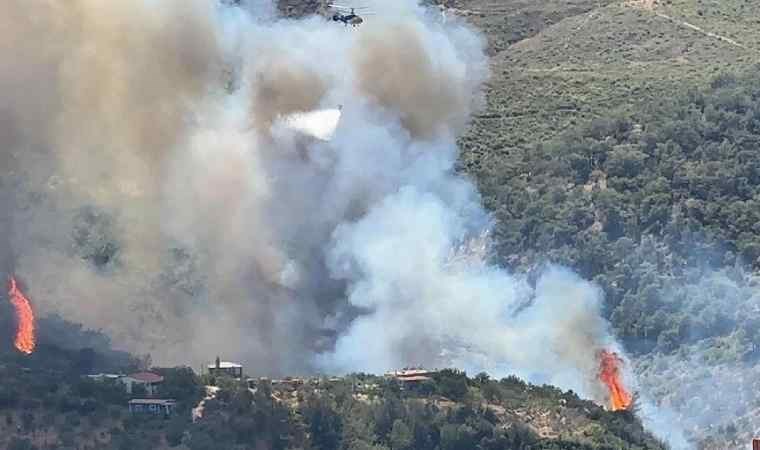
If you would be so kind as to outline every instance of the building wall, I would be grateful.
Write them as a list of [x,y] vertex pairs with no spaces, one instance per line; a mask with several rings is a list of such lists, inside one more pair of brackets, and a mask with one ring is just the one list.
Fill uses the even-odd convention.
[[148,395],[154,395],[157,390],[157,385],[152,383],[148,383],[143,381],[134,379],[129,377],[125,377],[121,379],[121,382],[125,384],[126,392],[132,394],[134,385],[142,385],[145,389]]
[[132,413],[139,413],[162,414],[171,414],[172,410],[172,407],[168,405],[147,404],[129,404],[129,411]]
[[230,376],[234,378],[242,378],[242,367],[221,368],[217,368],[213,367],[208,369],[210,375],[225,375]]

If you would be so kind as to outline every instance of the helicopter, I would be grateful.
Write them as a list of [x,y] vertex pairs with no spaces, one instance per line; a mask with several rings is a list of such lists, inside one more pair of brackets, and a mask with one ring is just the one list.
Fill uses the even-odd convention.
[[[362,9],[364,8],[359,8],[342,6],[338,5],[330,4],[329,7],[339,10],[332,15],[332,20],[338,22],[343,22],[345,26],[349,25],[349,24],[355,27],[363,23],[364,19],[360,15],[356,13],[356,9]],[[369,15],[375,13],[369,12],[362,12],[363,15]]]

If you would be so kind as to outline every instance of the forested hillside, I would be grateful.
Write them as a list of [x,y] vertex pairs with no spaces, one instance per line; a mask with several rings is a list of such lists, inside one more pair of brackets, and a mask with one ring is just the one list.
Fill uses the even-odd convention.
[[[0,354],[0,372],[4,381],[0,394],[0,446],[9,450],[97,450],[170,449],[187,450],[256,449],[383,450],[387,449],[442,450],[557,450],[564,449],[587,450],[659,450],[665,447],[646,432],[632,412],[609,412],[595,404],[549,386],[533,386],[513,377],[493,381],[483,374],[471,379],[456,370],[445,370],[418,388],[405,388],[393,379],[362,374],[339,378],[310,378],[295,385],[258,379],[253,389],[244,381],[197,375],[187,367],[150,369],[164,378],[157,395],[179,401],[171,416],[128,412],[128,395],[121,384],[109,380],[95,381],[84,376],[93,368],[117,370],[130,369],[111,353],[99,353],[90,348],[71,352],[46,343],[29,359],[7,351]],[[204,385],[211,383],[218,388],[213,397],[205,401],[201,418],[190,413],[203,397]],[[100,358],[100,364],[93,366],[93,358]]]
[[[747,27],[755,7],[745,2],[728,2],[695,10],[686,2],[655,3],[653,10],[633,2],[596,8],[578,3],[548,29],[511,19],[515,17],[536,17],[532,10],[561,14],[559,9],[534,4],[529,12],[518,3],[489,13],[487,2],[461,2],[460,8],[478,11],[467,16],[474,23],[482,26],[493,42],[511,22],[526,38],[503,50],[496,44],[487,106],[464,138],[462,165],[478,182],[486,204],[495,213],[498,252],[503,264],[521,270],[549,260],[569,265],[605,287],[608,314],[620,334],[634,351],[671,350],[685,338],[696,339],[731,329],[709,325],[721,319],[684,316],[678,297],[665,305],[662,294],[703,271],[735,266],[749,269],[760,265],[759,199],[760,161],[756,150],[760,137],[760,80],[751,64],[757,53],[680,25],[662,16],[692,21],[753,44],[758,39]],[[493,23],[501,13],[505,21],[497,28]],[[708,324],[691,324],[693,320],[706,320]]]
[[[549,386],[532,386],[512,377],[494,381],[484,374],[471,378],[456,370],[444,370],[417,387],[402,386],[392,379],[357,373],[341,379],[308,380],[305,385],[295,388],[278,388],[267,382],[259,383],[253,391],[228,382],[215,400],[209,401],[204,419],[193,433],[189,448],[246,448],[250,441],[266,448],[278,449],[293,448],[381,450],[386,449],[440,450],[498,449],[523,450],[660,449],[664,447],[643,430],[635,416],[627,411],[614,413],[606,411],[591,402],[581,400],[571,392],[564,392]],[[195,445],[202,440],[208,442],[207,446]]]
[[[659,450],[665,447],[644,430],[638,418],[630,411],[611,412],[574,394],[553,387],[530,385],[515,377],[496,380],[483,373],[472,378],[457,370],[442,370],[416,385],[408,386],[393,378],[358,373],[341,378],[313,377],[302,379],[271,380],[263,378],[234,380],[225,376],[197,375],[190,367],[151,367],[150,359],[112,350],[108,337],[55,317],[40,319],[37,347],[29,356],[13,348],[11,306],[4,301],[0,305],[0,378],[0,447],[9,450],[103,450],[166,449],[190,450],[305,449],[334,450],[461,450],[479,448],[486,450],[600,450],[604,449]],[[172,414],[129,413],[128,399],[150,395],[138,388],[129,395],[121,383],[113,379],[94,380],[86,375],[101,373],[126,374],[145,369],[164,377],[154,396],[178,401]]]
[[492,76],[487,87],[487,104],[462,140],[461,168],[478,182],[485,203],[494,215],[499,262],[516,270],[536,270],[549,261],[567,264],[604,288],[606,315],[634,358],[643,387],[657,403],[676,412],[673,427],[688,429],[707,448],[735,448],[746,443],[759,423],[754,414],[758,381],[758,294],[756,272],[760,265],[759,191],[760,85],[756,64],[760,61],[760,36],[757,32],[758,3],[742,1],[711,2],[693,1],[563,2],[496,2],[467,0],[445,3],[461,11],[468,21],[486,32],[492,54]]
[[[669,332],[658,342],[663,349],[670,350],[685,337],[684,324],[672,323],[668,313],[682,314],[678,306],[671,312],[660,297],[661,291],[672,287],[673,280],[685,280],[696,271],[738,266],[749,268],[760,264],[760,235],[757,226],[760,215],[760,158],[755,148],[760,140],[760,81],[753,71],[743,76],[720,75],[706,88],[676,94],[668,105],[643,113],[641,120],[626,113],[600,118],[535,146],[512,166],[504,166],[499,186],[484,184],[484,195],[501,204],[496,210],[499,219],[498,242],[506,264],[520,267],[547,260],[568,264],[606,288],[608,311],[621,336],[642,350],[651,350],[663,332]],[[710,335],[715,327],[701,327]]]

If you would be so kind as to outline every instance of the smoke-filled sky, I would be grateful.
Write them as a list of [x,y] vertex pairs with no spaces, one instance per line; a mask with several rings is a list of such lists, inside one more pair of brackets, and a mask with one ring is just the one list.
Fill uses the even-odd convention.
[[[406,0],[368,2],[377,14],[356,30],[316,17],[297,20],[274,20],[272,4],[261,1],[240,7],[224,6],[208,0],[83,0],[34,2],[6,0],[0,20],[0,150],[4,241],[0,241],[2,263],[24,280],[40,315],[53,313],[109,333],[117,347],[151,355],[157,364],[199,364],[216,356],[245,362],[250,374],[366,371],[381,372],[406,365],[453,366],[500,375],[515,373],[533,381],[553,383],[604,402],[607,398],[597,379],[598,350],[617,347],[599,313],[602,297],[598,289],[563,268],[548,268],[534,284],[488,263],[488,217],[471,182],[453,171],[458,152],[455,140],[481,102],[481,86],[489,74],[483,38],[460,22],[446,21]],[[306,139],[282,124],[285,114],[343,106],[341,119],[330,142]]]

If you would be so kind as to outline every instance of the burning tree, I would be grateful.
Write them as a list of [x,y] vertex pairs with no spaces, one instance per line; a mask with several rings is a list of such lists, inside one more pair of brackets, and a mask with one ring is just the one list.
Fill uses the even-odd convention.
[[9,284],[9,299],[15,309],[17,322],[18,326],[14,342],[15,347],[20,351],[27,354],[31,354],[35,348],[35,320],[33,311],[30,303],[18,287],[16,279],[11,276]]
[[600,354],[600,367],[599,378],[607,387],[609,391],[610,401],[610,406],[613,411],[628,410],[632,405],[633,401],[633,397],[626,389],[623,383],[620,371],[623,361],[616,352],[602,350]]

